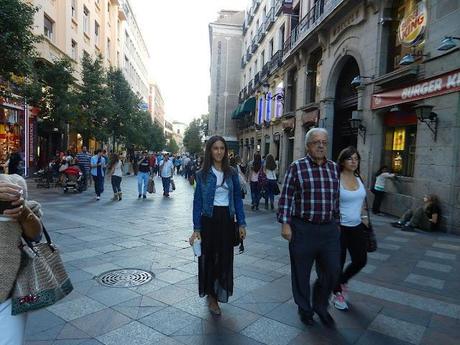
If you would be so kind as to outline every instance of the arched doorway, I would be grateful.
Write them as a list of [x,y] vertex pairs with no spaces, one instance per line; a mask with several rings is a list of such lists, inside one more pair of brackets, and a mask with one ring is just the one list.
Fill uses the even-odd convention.
[[347,56],[342,68],[337,83],[335,93],[334,113],[333,136],[332,159],[336,160],[341,150],[351,145],[356,146],[357,144],[357,133],[351,128],[349,119],[350,121],[353,111],[357,110],[358,96],[356,88],[351,86],[351,82],[355,76],[360,75],[358,64],[354,58],[350,56]]

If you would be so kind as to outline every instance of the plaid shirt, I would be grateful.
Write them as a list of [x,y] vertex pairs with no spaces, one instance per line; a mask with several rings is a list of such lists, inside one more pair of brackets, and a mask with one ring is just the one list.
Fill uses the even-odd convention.
[[324,164],[318,165],[308,154],[307,156],[292,163],[285,176],[283,187],[279,200],[278,219],[279,223],[291,223],[291,217],[297,217],[313,223],[323,223],[332,221],[333,219],[340,220],[339,203],[339,188],[340,174],[337,164],[327,159]]

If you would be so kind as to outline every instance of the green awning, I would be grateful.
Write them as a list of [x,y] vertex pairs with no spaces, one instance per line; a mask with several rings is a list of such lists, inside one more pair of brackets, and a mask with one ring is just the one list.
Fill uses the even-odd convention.
[[256,100],[255,97],[250,97],[242,103],[238,105],[238,107],[233,111],[232,115],[232,119],[238,119],[242,117],[245,113],[250,113],[255,111],[256,104]]

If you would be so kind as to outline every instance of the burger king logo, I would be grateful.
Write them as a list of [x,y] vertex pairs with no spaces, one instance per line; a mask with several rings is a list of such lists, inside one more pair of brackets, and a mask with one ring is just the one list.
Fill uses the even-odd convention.
[[427,21],[427,13],[425,1],[419,2],[414,10],[401,20],[398,30],[399,34],[399,39],[401,43],[405,46],[417,46],[423,39]]

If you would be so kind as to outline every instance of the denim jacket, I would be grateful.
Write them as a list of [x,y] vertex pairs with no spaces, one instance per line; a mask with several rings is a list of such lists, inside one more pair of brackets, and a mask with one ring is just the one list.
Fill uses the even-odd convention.
[[[201,231],[201,216],[212,217],[213,213],[214,195],[215,197],[217,177],[210,169],[207,173],[206,181],[203,180],[203,175],[205,172],[201,171],[196,174],[196,185],[193,203],[193,219],[194,231]],[[229,194],[229,211],[231,219],[236,215],[237,223],[241,226],[246,226],[245,217],[241,192],[241,187],[239,181],[238,175],[232,167],[232,174],[225,179],[226,184],[227,182]]]

